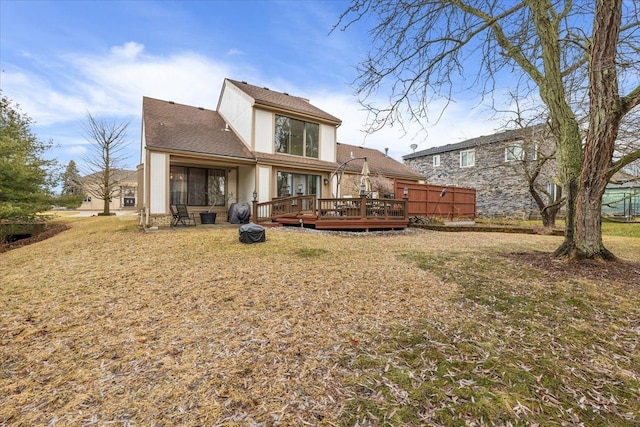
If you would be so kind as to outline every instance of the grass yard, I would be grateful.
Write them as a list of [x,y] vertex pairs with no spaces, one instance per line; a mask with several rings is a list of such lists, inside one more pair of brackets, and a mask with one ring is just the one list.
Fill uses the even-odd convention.
[[46,240],[0,254],[0,426],[26,425],[220,426],[460,426],[511,425],[640,426],[640,238],[625,235],[605,235],[605,245],[625,262],[616,265],[585,263],[576,268],[547,256],[561,241],[562,237],[492,233],[450,233],[411,229],[401,232],[344,235],[292,229],[267,229],[267,243],[248,245],[239,244],[237,229],[188,228],[142,234],[135,221],[120,217],[59,218],[72,228]]

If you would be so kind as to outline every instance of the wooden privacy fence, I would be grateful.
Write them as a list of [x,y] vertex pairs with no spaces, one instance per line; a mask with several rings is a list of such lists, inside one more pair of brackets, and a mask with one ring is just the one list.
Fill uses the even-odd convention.
[[408,190],[408,212],[409,217],[417,216],[422,217],[434,217],[450,219],[474,219],[476,216],[476,190],[471,188],[422,184],[411,181],[405,181],[396,179],[394,182],[394,189],[396,197],[400,197],[404,194],[405,188]]

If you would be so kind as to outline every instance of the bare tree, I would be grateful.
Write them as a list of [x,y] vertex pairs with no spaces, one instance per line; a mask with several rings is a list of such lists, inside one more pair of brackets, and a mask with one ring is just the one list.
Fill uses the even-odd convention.
[[[375,23],[372,29],[372,50],[360,66],[355,89],[362,103],[372,113],[371,130],[406,120],[423,122],[429,118],[428,106],[430,99],[443,96],[451,101],[455,90],[463,90],[465,83],[484,96],[492,96],[497,83],[517,74],[519,89],[536,92],[548,111],[550,128],[556,142],[556,157],[567,200],[565,238],[555,255],[576,258],[615,258],[602,244],[600,202],[608,179],[617,170],[640,157],[640,149],[614,161],[613,154],[619,127],[622,121],[636,112],[640,101],[640,34],[639,5],[637,1],[617,0],[534,0],[507,1],[485,0],[409,0],[398,2],[379,0],[353,0],[336,25],[344,29],[366,17],[372,17]],[[378,91],[391,92],[389,104],[379,107],[374,103]],[[584,147],[580,126],[581,114],[586,114],[589,126]]]
[[512,108],[503,111],[497,110],[495,111],[505,114],[508,119],[504,128],[514,128],[520,130],[521,140],[519,144],[511,147],[514,151],[511,155],[511,161],[503,163],[499,167],[506,169],[505,173],[523,178],[526,183],[529,193],[536,204],[544,226],[548,228],[555,227],[556,217],[566,201],[562,192],[562,186],[557,185],[560,181],[557,171],[555,143],[546,119],[547,111],[536,103],[528,102],[514,92],[509,92]]
[[110,200],[121,191],[119,185],[124,175],[116,173],[122,168],[122,164],[127,158],[124,154],[128,141],[126,133],[128,122],[115,123],[97,119],[88,112],[84,128],[85,136],[91,144],[91,149],[83,156],[88,174],[83,179],[86,191],[92,196],[104,201],[102,215],[110,215]]

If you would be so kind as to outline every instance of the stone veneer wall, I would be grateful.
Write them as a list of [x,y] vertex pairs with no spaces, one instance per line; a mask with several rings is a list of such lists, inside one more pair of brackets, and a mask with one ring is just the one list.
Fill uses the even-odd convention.
[[[465,150],[457,150],[440,154],[440,166],[433,167],[433,155],[405,160],[405,164],[425,177],[429,184],[475,188],[477,192],[476,207],[478,217],[499,217],[526,218],[533,214],[537,216],[538,208],[528,190],[528,184],[526,179],[513,163],[504,161],[505,149],[508,143],[493,143],[475,147],[475,166],[464,168],[460,168],[460,152]],[[555,164],[548,161],[539,179],[539,183],[553,182]]]

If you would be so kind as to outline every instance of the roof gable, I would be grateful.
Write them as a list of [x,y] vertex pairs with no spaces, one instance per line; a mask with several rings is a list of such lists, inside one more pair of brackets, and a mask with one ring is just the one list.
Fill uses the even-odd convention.
[[254,100],[254,105],[270,109],[282,110],[284,112],[288,112],[300,114],[313,117],[321,121],[337,125],[341,124],[341,120],[330,114],[311,104],[308,99],[294,96],[285,93],[272,90],[268,88],[255,86],[243,81],[238,81],[230,79],[225,79],[225,81],[231,83]]
[[242,141],[228,128],[226,123],[216,111],[156,99],[143,96],[143,119],[146,145],[150,148],[179,151],[254,160],[254,156]]
[[[378,174],[391,177],[400,177],[414,179],[423,179],[422,175],[403,164],[375,149],[341,143],[337,143],[337,153],[336,157],[337,163],[342,164],[353,158],[359,158],[366,157],[371,174]],[[345,166],[346,171],[361,173],[364,160],[355,160]]]

